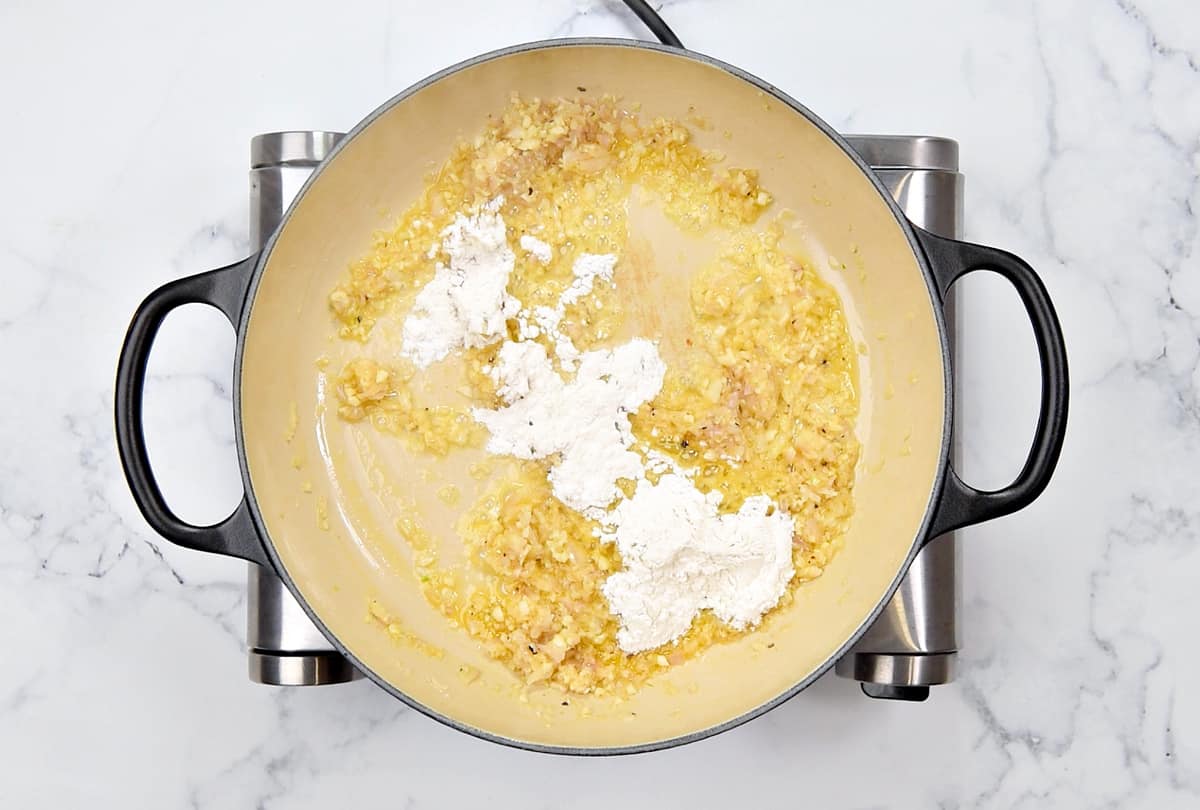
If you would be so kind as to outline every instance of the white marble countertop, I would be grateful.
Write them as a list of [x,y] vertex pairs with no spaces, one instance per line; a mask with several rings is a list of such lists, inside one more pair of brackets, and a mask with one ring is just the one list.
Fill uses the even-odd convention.
[[[967,236],[1021,253],[1044,274],[1067,332],[1074,380],[1071,430],[1056,480],[1042,499],[1021,514],[966,532],[961,678],[917,706],[865,700],[853,683],[830,676],[776,711],[716,739],[654,755],[590,761],[530,754],[475,740],[411,712],[370,684],[293,691],[254,686],[245,679],[243,564],[184,551],[158,540],[137,513],[118,467],[112,433],[112,379],[120,339],[137,302],[160,282],[237,260],[247,253],[246,142],[256,131],[347,127],[404,86],[453,61],[519,41],[572,34],[645,36],[635,20],[610,1],[526,0],[487,4],[466,2],[122,2],[114,3],[6,3],[0,10],[0,103],[6,109],[0,221],[0,343],[9,382],[0,389],[0,799],[4,807],[681,807],[1194,807],[1200,804],[1200,701],[1185,679],[1200,668],[1195,616],[1200,615],[1200,235],[1200,28],[1193,0],[1058,0],[1051,2],[804,3],[685,0],[665,3],[664,15],[689,46],[739,65],[789,91],[842,131],[922,132],[958,138],[967,182]],[[194,520],[222,517],[239,496],[229,403],[232,336],[219,315],[195,306],[170,319],[154,356],[147,408],[150,442],[171,501]],[[1033,427],[1036,380],[1033,345],[1015,298],[1001,282],[973,279],[965,291],[964,436],[970,480],[999,485],[1016,470]]]

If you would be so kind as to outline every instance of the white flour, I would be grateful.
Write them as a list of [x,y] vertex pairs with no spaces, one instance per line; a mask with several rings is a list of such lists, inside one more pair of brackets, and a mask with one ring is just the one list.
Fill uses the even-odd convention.
[[707,609],[738,630],[757,623],[763,614],[778,602],[793,574],[792,557],[793,519],[783,511],[775,510],[769,498],[761,495],[747,499],[736,514],[717,514],[720,493],[701,494],[689,479],[674,473],[663,475],[656,485],[641,479],[633,497],[620,502],[607,518],[617,527],[613,535],[625,569],[608,577],[602,589],[613,613],[620,617],[619,644],[628,653],[659,647],[685,633],[700,610]]
[[[611,282],[617,258],[610,254],[584,254],[579,256],[573,265],[573,281],[560,297],[556,307],[552,308],[543,306],[535,307],[533,311],[521,310],[517,316],[519,336],[524,340],[534,338],[543,333],[554,343],[556,356],[562,369],[569,372],[575,370],[581,354],[571,340],[560,328],[567,307],[591,292],[597,279]],[[544,245],[548,262],[550,247],[533,237],[521,236],[521,247],[539,256],[535,244]]]
[[[599,522],[601,538],[616,543],[624,568],[607,579],[602,590],[621,625],[617,641],[626,653],[652,649],[679,637],[703,609],[738,629],[753,625],[778,602],[793,574],[791,555],[794,520],[763,495],[748,498],[736,514],[719,514],[720,493],[702,494],[675,461],[655,451],[635,452],[629,415],[659,394],[666,368],[654,343],[639,337],[614,348],[581,353],[560,329],[566,308],[592,292],[597,279],[612,282],[617,256],[585,253],[574,262],[572,282],[555,306],[526,310],[505,290],[516,259],[507,242],[498,198],[473,216],[459,215],[442,234],[441,248],[449,260],[419,294],[403,328],[403,354],[424,368],[460,348],[487,345],[505,337],[507,319],[516,319],[519,341],[505,341],[490,372],[504,407],[473,410],[473,416],[490,431],[489,452],[527,459],[552,458],[548,476],[554,495],[567,506]],[[545,264],[554,256],[550,245],[526,234],[519,239],[520,247]],[[542,333],[549,338],[561,370],[575,375],[568,381],[558,374],[544,346],[532,340]],[[638,482],[633,496],[625,499],[616,482],[623,478]],[[646,479],[646,471],[661,476],[656,484]]]
[[641,457],[630,449],[634,441],[628,415],[659,392],[666,369],[652,341],[638,338],[615,348],[582,353],[575,378],[566,383],[554,370],[542,344],[530,341],[504,343],[493,370],[500,395],[508,405],[497,410],[475,409],[472,415],[492,433],[486,449],[493,453],[528,459],[538,459],[559,454],[550,467],[549,478],[554,495],[569,507],[593,518],[602,518],[606,510],[621,494],[616,482],[619,478],[640,479],[643,474]]
[[568,372],[576,370],[581,354],[571,339],[561,331],[560,326],[562,320],[565,316],[565,311],[560,298],[560,305],[554,309],[542,306],[536,307],[533,313],[533,318],[538,327],[554,342],[555,354],[563,370]]
[[516,258],[507,244],[505,222],[497,212],[501,198],[497,198],[476,214],[468,217],[461,214],[442,233],[442,249],[447,255],[448,265],[438,264],[434,277],[419,293],[402,329],[402,353],[422,369],[442,359],[456,349],[488,345],[504,335],[506,320],[519,310],[519,303],[507,293],[506,288]]
[[573,266],[573,273],[575,277],[568,289],[562,294],[559,305],[560,309],[577,301],[592,291],[596,278],[611,282],[617,259],[613,254],[590,254],[584,253],[577,258]]
[[534,256],[542,263],[546,264],[552,259],[553,253],[550,245],[531,235],[526,234],[521,236],[519,242],[522,249]]

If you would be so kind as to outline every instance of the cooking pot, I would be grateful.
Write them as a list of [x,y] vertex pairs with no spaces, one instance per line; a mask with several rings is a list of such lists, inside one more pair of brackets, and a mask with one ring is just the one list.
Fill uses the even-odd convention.
[[[116,382],[116,431],[124,470],[138,505],[155,532],[182,546],[238,557],[275,570],[318,627],[361,671],[402,701],[456,728],[492,740],[536,750],[575,753],[611,753],[650,750],[702,738],[760,715],[808,686],[849,648],[884,606],[920,547],[944,532],[1018,511],[1044,491],[1058,459],[1066,424],[1068,385],[1063,335],[1043,283],[1025,261],[1005,251],[935,236],[909,223],[866,165],[829,126],[788,95],[729,64],[677,48],[623,40],[577,39],[530,43],[471,59],[420,82],[381,106],[347,136],[308,180],[264,250],[230,266],[166,284],[151,294],[136,311],[122,350]],[[352,261],[367,251],[372,233],[419,195],[426,173],[444,160],[457,139],[479,132],[515,91],[526,97],[576,96],[582,90],[641,103],[646,117],[704,115],[713,125],[696,136],[726,152],[730,165],[755,167],[780,208],[795,212],[788,238],[820,267],[853,258],[858,272],[835,273],[856,339],[863,344],[860,437],[864,443],[855,486],[856,509],[840,552],[820,578],[801,587],[794,602],[762,629],[706,650],[622,701],[565,695],[553,689],[520,690],[516,678],[424,602],[387,502],[420,494],[411,458],[366,426],[341,423],[331,412],[314,359],[339,351],[325,297]],[[212,526],[190,525],[173,514],[156,483],[148,461],[141,410],[147,358],[158,327],[173,308],[196,302],[217,306],[237,329],[233,398],[237,445],[245,495],[231,516]],[[975,270],[993,271],[1012,283],[1033,326],[1041,367],[1040,412],[1030,455],[1014,483],[995,492],[966,486],[949,464],[953,385],[942,305],[954,281]],[[366,617],[373,597],[404,627],[402,644]]]

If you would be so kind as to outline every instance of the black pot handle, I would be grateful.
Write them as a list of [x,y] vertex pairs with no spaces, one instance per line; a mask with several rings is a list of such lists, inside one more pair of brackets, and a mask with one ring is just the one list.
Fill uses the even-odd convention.
[[1041,390],[1039,414],[1032,447],[1022,470],[1010,485],[996,491],[982,491],[965,484],[950,465],[947,470],[927,539],[931,539],[952,530],[1016,512],[1028,505],[1044,491],[1057,464],[1065,437],[1069,394],[1066,348],[1060,324],[1044,284],[1030,265],[1017,256],[999,249],[946,238],[913,226],[926,255],[943,301],[952,284],[967,273],[983,269],[995,272],[1011,283],[1019,295],[1033,327],[1041,369]]
[[180,546],[236,557],[264,564],[269,564],[253,523],[245,495],[231,516],[211,526],[197,526],[181,520],[170,509],[154,477],[149,460],[142,422],[143,395],[147,362],[157,332],[168,313],[183,304],[204,303],[221,310],[237,329],[243,303],[258,255],[223,268],[171,282],[150,293],[136,311],[123,344],[118,364],[115,393],[116,436],[121,462],[135,501],[150,526],[164,538]]

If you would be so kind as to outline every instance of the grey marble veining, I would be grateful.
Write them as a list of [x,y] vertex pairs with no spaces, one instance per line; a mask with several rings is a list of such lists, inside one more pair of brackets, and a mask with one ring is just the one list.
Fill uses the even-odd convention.
[[[1068,334],[1074,383],[1071,430],[1057,477],[1044,498],[1021,514],[966,532],[961,678],[920,706],[865,701],[851,683],[828,677],[777,711],[714,740],[650,756],[584,762],[524,753],[473,740],[415,714],[367,683],[303,691],[272,691],[245,680],[243,566],[169,547],[145,527],[126,490],[111,437],[112,377],[121,336],[138,301],[159,282],[240,259],[246,250],[245,144],[254,132],[285,128],[346,128],[408,83],[463,57],[519,41],[562,35],[645,35],[614,2],[518,0],[504,4],[384,2],[161,3],[128,0],[115,4],[8,4],[0,10],[0,102],[7,113],[0,221],[0,348],[7,372],[0,409],[0,805],[245,808],[346,806],[584,808],[733,806],[1059,808],[1200,806],[1200,699],[1191,683],[1200,666],[1195,618],[1200,612],[1200,11],[1192,0],[1089,0],[809,4],[684,0],[663,3],[665,16],[689,46],[739,65],[785,89],[843,131],[925,132],[959,139],[967,181],[967,236],[1021,253],[1044,274]],[[174,505],[193,519],[220,518],[239,497],[229,401],[233,337],[219,315],[188,309],[171,318],[152,362],[146,413],[154,460]],[[963,431],[970,480],[1000,485],[1019,465],[1035,416],[1034,350],[1014,297],[1001,283],[972,278],[964,290]]]

